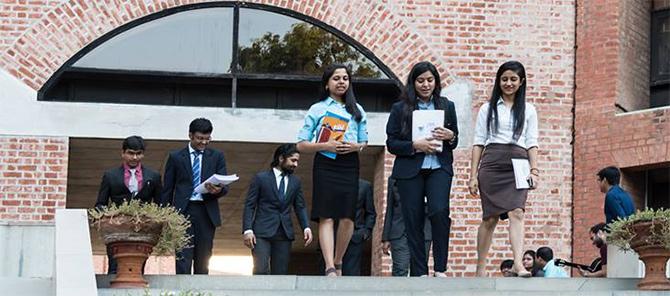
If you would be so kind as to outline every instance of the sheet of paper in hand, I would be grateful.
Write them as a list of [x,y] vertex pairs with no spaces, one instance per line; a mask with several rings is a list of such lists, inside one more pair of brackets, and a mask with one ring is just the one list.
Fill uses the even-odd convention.
[[208,193],[208,192],[205,186],[205,183],[209,183],[215,185],[227,185],[239,180],[239,178],[236,174],[230,175],[224,175],[214,174],[196,187],[195,192],[203,194]]
[[[412,116],[412,140],[415,141],[421,139],[432,137],[432,132],[435,128],[444,126],[444,110],[414,110]],[[443,142],[436,140],[434,142],[440,146],[436,150],[441,153]]]
[[[334,113],[327,111],[322,120],[317,134],[316,141],[318,143],[324,143],[330,140],[343,141],[344,139],[344,134],[348,126],[349,119]],[[337,154],[333,152],[327,151],[320,151],[321,154],[332,159],[335,159]]]
[[528,181],[528,178],[530,174],[530,165],[528,159],[518,159],[512,158],[512,163],[516,184],[516,189],[528,189],[531,187]]

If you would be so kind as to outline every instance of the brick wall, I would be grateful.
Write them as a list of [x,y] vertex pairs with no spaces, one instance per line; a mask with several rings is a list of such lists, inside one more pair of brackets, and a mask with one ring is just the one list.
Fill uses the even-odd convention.
[[632,111],[648,108],[650,91],[649,87],[650,63],[650,40],[652,1],[634,1],[620,0],[621,5],[619,27],[619,42],[620,46],[619,57],[621,71],[617,72],[619,80],[617,84],[618,92],[617,103],[627,110]]
[[46,13],[64,2],[64,0],[3,0],[0,4],[0,30],[3,34],[0,34],[0,52],[4,52],[9,47],[36,22],[43,18]]
[[653,0],[652,3],[653,1],[652,5],[654,10],[658,10],[670,8],[670,0]]
[[[490,93],[497,67],[506,60],[517,59],[526,64],[528,75],[527,101],[534,103],[539,111],[541,143],[539,164],[542,171],[541,187],[528,198],[526,245],[531,248],[548,245],[554,248],[559,257],[571,258],[572,122],[575,15],[575,1],[539,0],[535,1],[515,0],[496,2],[480,0],[419,1],[409,0],[385,1],[298,1],[260,0],[255,2],[278,6],[314,17],[344,32],[368,48],[402,79],[414,63],[421,60],[432,60],[439,68],[446,85],[456,80],[466,80],[474,84],[472,112],[476,112]],[[200,1],[181,0],[169,1],[69,1],[52,7],[53,2],[44,2],[41,9],[46,12],[16,39],[7,27],[0,28],[0,36],[13,40],[8,47],[0,48],[0,67],[34,89],[39,89],[50,76],[73,55],[95,39],[129,21],[163,9]],[[456,151],[455,176],[451,197],[453,225],[449,274],[453,276],[474,275],[476,255],[476,230],[481,217],[479,199],[467,195],[470,161],[469,147]],[[507,240],[506,224],[502,223],[496,232],[489,271],[494,272],[500,260],[512,257]],[[390,270],[388,257],[380,257],[379,264],[385,273]],[[392,159],[385,157],[384,179],[389,174]],[[24,2],[4,4],[12,10]],[[373,247],[379,247],[377,238]],[[383,206],[377,212],[384,213]]]
[[8,136],[0,135],[0,222],[53,222],[56,208],[65,208],[65,198],[67,178],[68,146],[68,138],[25,136]]
[[[640,178],[635,172],[652,166],[665,165],[670,161],[670,109],[663,108],[618,114],[614,104],[621,95],[619,91],[629,86],[630,82],[618,79],[620,72],[629,71],[628,65],[621,60],[622,51],[632,50],[622,43],[621,35],[630,34],[617,23],[617,17],[622,14],[622,9],[645,10],[648,5],[647,1],[610,1],[578,1],[577,27],[576,78],[578,82],[575,94],[576,105],[575,118],[575,139],[574,152],[575,156],[574,175],[574,221],[573,258],[579,262],[590,262],[598,253],[589,240],[588,230],[593,224],[604,221],[603,198],[595,182],[597,171],[605,166],[614,165],[621,167],[624,173],[622,185],[632,193],[638,206],[644,203],[643,191],[640,187]],[[634,9],[627,5],[638,4]],[[621,6],[622,2],[626,2],[626,6]],[[648,45],[638,44],[643,47]]]

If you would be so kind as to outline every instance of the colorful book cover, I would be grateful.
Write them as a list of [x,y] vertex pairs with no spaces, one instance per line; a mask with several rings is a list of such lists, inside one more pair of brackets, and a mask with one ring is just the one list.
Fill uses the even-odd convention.
[[[330,140],[343,141],[344,139],[344,134],[348,126],[349,119],[337,114],[327,111],[322,120],[317,134],[316,141],[318,143],[324,143]],[[332,152],[326,151],[319,151],[323,155],[332,159],[335,159],[337,154]]]

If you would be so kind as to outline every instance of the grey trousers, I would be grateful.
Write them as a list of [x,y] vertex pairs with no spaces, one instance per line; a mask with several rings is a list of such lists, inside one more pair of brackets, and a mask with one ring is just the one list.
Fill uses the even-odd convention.
[[[392,268],[392,276],[399,276],[406,277],[409,275],[410,255],[409,247],[408,247],[406,235],[404,235],[397,239],[390,241],[391,246]],[[426,254],[429,254],[431,243],[431,241],[425,241]]]

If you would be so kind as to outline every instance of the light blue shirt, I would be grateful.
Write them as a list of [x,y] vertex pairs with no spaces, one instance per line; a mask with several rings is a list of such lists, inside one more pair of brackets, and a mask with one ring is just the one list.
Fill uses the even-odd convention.
[[553,259],[549,261],[548,261],[546,265],[543,267],[544,275],[545,278],[567,278],[569,277],[567,273],[564,269],[560,267],[555,265],[554,259]]
[[368,142],[367,121],[367,117],[362,107],[357,103],[357,107],[361,113],[362,117],[360,122],[356,122],[352,115],[347,112],[344,105],[329,97],[312,105],[305,116],[304,124],[298,134],[298,141],[306,141],[310,142],[315,138],[326,112],[331,112],[345,118],[349,119],[348,125],[344,135],[344,142],[361,143]]
[[[441,165],[437,156],[438,155],[432,154],[426,154],[423,161],[421,169],[436,169],[441,167]],[[431,98],[428,103],[426,103],[421,100],[417,98],[418,102],[418,106],[419,110],[435,110],[434,101],[431,96]]]

